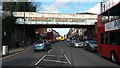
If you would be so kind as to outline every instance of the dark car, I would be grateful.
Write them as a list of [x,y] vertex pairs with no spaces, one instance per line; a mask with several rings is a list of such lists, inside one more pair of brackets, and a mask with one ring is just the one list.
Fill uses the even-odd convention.
[[95,40],[87,40],[84,45],[84,47],[83,45],[84,49],[91,51],[97,51],[97,46],[98,48],[97,43],[97,41]]
[[35,41],[35,43],[33,45],[33,47],[34,51],[43,50],[48,50],[52,48],[50,43],[46,40],[39,40]]
[[70,47],[73,47],[74,46],[74,42],[77,40],[71,40],[69,41]]

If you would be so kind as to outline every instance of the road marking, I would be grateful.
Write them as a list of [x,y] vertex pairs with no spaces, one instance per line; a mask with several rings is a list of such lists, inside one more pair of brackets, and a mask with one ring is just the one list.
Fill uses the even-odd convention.
[[63,50],[61,49],[62,54],[63,52]]
[[59,47],[61,46],[58,46],[62,53],[63,53],[63,52],[62,48]]
[[54,60],[42,59],[45,61],[57,62],[60,63],[69,63],[67,62],[62,61]]
[[71,63],[67,57],[68,56],[64,55],[67,60],[70,65]]
[[34,65],[38,65],[38,63],[39,63],[43,60],[46,55],[45,55]]
[[18,54],[20,54],[28,51],[32,49],[30,49],[17,53],[9,55],[10,56],[2,57],[2,59],[3,59],[14,56]]
[[51,57],[55,56],[60,57],[65,57],[63,56],[52,55],[45,55],[47,56],[51,56]]
[[47,52],[50,53],[52,49],[51,49]]

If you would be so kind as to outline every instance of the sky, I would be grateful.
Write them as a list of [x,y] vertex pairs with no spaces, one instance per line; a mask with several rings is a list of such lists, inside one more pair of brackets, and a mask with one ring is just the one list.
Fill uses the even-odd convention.
[[[100,7],[98,6],[100,6],[100,2],[102,2],[102,0],[29,0],[34,2],[34,4],[38,5],[37,8],[37,12],[52,13],[58,13],[73,14],[85,12],[88,12],[95,13],[99,14],[100,10],[99,12]],[[62,28],[64,29],[58,28],[59,29],[53,28],[60,33],[62,35],[67,34],[69,30],[69,28]],[[0,7],[1,9],[1,5]]]
[[[73,14],[85,12],[90,12],[93,13],[91,12],[98,14],[100,13],[99,8],[100,10],[100,2],[103,0],[77,0],[79,1],[75,0],[63,0],[65,1],[61,0],[56,0],[58,1],[50,1],[44,2],[40,2],[41,4],[42,5],[37,8],[37,12],[52,13],[58,13]],[[70,29],[71,28],[52,28],[55,30],[61,34],[59,35],[65,36],[63,35],[67,34]],[[35,3],[38,4],[40,3]]]
[[60,33],[60,35],[64,36],[66,34],[69,32],[70,28],[51,28],[53,29]]
[[[74,14],[83,12],[87,11],[96,5],[100,3],[101,2],[40,2],[41,4],[42,5],[37,8],[37,12],[41,12],[52,13],[61,13]],[[39,4],[38,2],[37,4]]]
[[2,4],[0,2],[0,18],[2,15]]

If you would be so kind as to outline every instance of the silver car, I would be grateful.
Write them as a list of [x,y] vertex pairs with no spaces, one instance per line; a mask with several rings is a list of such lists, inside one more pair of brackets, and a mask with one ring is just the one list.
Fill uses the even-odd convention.
[[74,40],[72,44],[73,47],[83,47],[83,45],[82,41]]
[[87,40],[85,43],[84,48],[90,51],[97,51],[97,41],[95,40]]

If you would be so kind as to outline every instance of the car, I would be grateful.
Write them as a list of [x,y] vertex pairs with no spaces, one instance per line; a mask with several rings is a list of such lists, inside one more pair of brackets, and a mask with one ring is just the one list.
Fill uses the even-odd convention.
[[69,43],[71,47],[72,47],[75,40],[70,40]]
[[83,45],[82,41],[76,40],[74,42],[73,40],[72,46],[75,47],[83,47]]
[[70,39],[69,44],[72,44],[72,40],[71,41]]
[[67,39],[67,42],[70,42],[70,39]]
[[97,51],[97,46],[98,48],[97,43],[97,41],[95,40],[87,40],[84,45],[84,47],[83,45],[84,49],[91,51]]
[[38,40],[34,42],[36,43],[33,44],[33,48],[35,52],[39,50],[46,50],[46,51],[52,48],[51,44],[49,44],[51,43],[46,40]]

